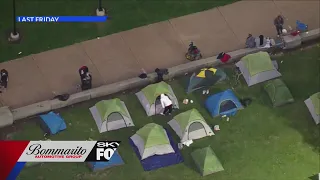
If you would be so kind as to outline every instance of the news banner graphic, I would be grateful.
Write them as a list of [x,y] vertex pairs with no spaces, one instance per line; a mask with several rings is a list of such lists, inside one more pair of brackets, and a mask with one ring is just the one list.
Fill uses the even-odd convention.
[[108,161],[111,159],[114,153],[120,145],[120,141],[0,141],[0,180],[15,180],[27,162],[87,162]]
[[16,18],[16,22],[29,23],[42,23],[59,22],[106,22],[108,18],[107,16],[17,16]]

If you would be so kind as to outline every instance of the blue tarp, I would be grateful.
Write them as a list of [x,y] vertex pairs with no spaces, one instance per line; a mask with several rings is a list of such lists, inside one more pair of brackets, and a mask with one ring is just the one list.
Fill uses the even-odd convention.
[[213,117],[219,116],[219,115],[223,116],[224,115],[231,116],[235,115],[238,110],[243,108],[242,104],[240,102],[231,89],[228,89],[228,90],[215,94],[209,97],[208,98],[205,103],[205,105],[207,109]]
[[94,171],[100,170],[112,167],[114,166],[123,165],[124,163],[121,157],[117,151],[115,151],[115,152],[111,158],[108,162],[88,162],[90,168]]
[[164,155],[155,155],[147,158],[143,160],[141,160],[141,157],[138,149],[130,138],[129,137],[129,142],[135,152],[137,156],[141,162],[141,164],[145,171],[149,171],[177,164],[181,163],[184,161],[182,156],[179,150],[178,145],[174,142],[172,137],[169,133],[167,129],[165,129],[169,138],[171,146],[172,146],[175,152],[176,153],[172,153]]
[[40,115],[41,118],[43,122],[46,126],[50,132],[49,133],[53,135],[58,133],[58,132],[62,131],[66,129],[66,124],[64,120],[57,114],[53,112],[49,112],[49,113],[44,115]]

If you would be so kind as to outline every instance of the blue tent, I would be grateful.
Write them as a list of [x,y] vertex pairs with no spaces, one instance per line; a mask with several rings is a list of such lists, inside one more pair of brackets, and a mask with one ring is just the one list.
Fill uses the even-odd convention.
[[228,90],[215,94],[211,96],[206,100],[205,105],[207,109],[213,117],[219,116],[219,115],[223,116],[224,115],[231,116],[235,115],[238,110],[243,108],[242,104],[240,102],[231,89],[228,89]]
[[88,162],[89,167],[94,171],[105,169],[116,166],[121,165],[125,164],[124,163],[121,157],[117,151],[115,151],[113,155],[109,161],[107,162]]
[[57,133],[66,129],[66,124],[64,120],[57,114],[53,112],[49,112],[49,113],[44,115],[40,115],[41,121],[42,119],[42,124],[41,124],[44,131],[52,135],[57,134]]

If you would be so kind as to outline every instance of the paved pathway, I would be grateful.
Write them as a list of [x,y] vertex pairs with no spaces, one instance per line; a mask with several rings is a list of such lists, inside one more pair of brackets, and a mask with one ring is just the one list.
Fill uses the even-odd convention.
[[257,1],[247,0],[201,12],[145,26],[97,39],[87,41],[62,48],[56,49],[0,64],[0,69],[4,68],[8,70],[10,74],[9,89],[4,93],[0,94],[0,105],[6,105],[16,108],[40,101],[52,98],[54,94],[79,92],[76,85],[79,84],[78,68],[83,65],[87,65],[94,76],[93,85],[95,87],[134,77],[140,74],[142,68],[149,72],[157,68],[167,68],[186,62],[184,55],[190,41],[194,41],[203,53],[204,57],[208,57],[223,51],[230,51],[242,48],[248,32],[257,36],[263,34],[271,37],[275,36],[275,29],[273,25],[273,18],[281,12],[287,19],[285,24],[294,27],[294,21],[298,19],[310,25],[310,29],[319,28],[319,13],[320,5],[318,0],[275,1],[271,0],[263,1]]

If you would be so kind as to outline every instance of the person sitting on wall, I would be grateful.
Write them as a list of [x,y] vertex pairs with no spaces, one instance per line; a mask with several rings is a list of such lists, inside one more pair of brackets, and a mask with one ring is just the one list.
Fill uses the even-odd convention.
[[168,72],[169,74],[168,69],[162,69],[156,68],[155,71],[157,75],[156,83],[158,83],[164,80],[163,77],[163,76],[168,74]]
[[255,38],[251,35],[253,34],[249,34],[246,40],[246,44],[245,42],[246,48],[255,48],[256,46]]

